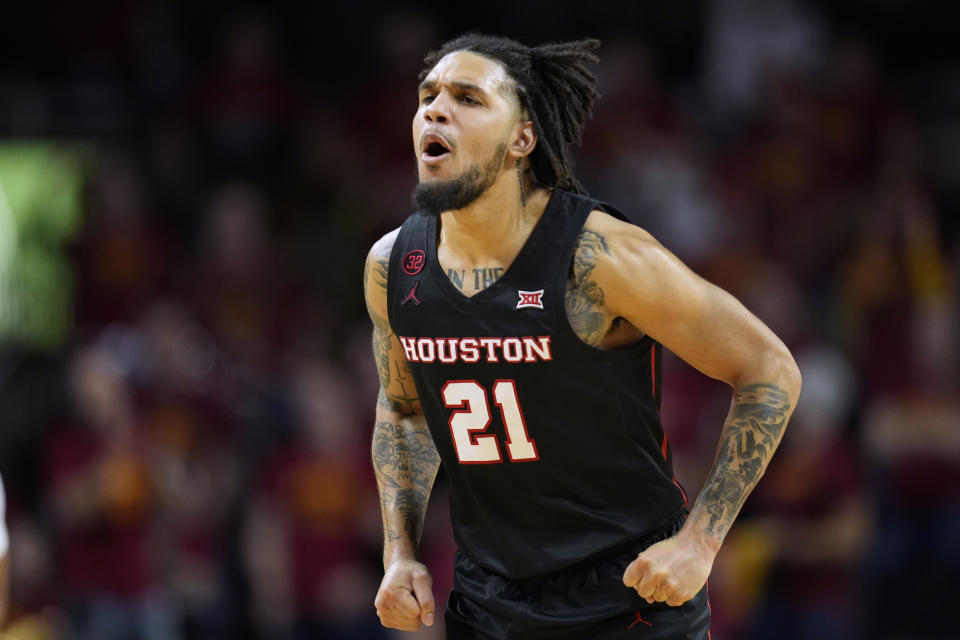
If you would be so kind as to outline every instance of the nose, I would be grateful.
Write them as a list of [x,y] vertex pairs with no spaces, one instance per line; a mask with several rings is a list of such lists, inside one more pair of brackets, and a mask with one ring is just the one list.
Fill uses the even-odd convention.
[[427,121],[433,123],[446,123],[449,121],[448,106],[449,106],[444,92],[440,92],[424,109],[424,116]]

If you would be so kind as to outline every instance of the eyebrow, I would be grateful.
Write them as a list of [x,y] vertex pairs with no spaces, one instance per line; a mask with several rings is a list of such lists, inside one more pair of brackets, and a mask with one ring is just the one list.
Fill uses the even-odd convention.
[[[481,94],[486,95],[486,91],[478,85],[469,82],[461,81],[453,81],[449,83],[460,90],[471,91]],[[421,82],[418,88],[418,93],[427,90],[436,90],[438,83],[432,80],[426,80]]]

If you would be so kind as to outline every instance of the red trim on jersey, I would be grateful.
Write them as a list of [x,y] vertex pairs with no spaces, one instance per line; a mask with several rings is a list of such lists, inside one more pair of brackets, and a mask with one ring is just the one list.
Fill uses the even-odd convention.
[[[465,380],[448,380],[441,389],[441,397],[443,398],[445,407],[455,409],[451,413],[448,423],[450,428],[452,443],[460,464],[494,464],[501,463],[503,458],[496,435],[484,434],[492,421],[492,416],[486,388],[473,378]],[[497,459],[477,460],[463,460],[458,446],[453,424],[453,420],[458,414],[469,415],[473,414],[475,410],[472,402],[465,398],[459,404],[449,403],[445,395],[448,386],[455,383],[472,384],[479,388],[483,394],[483,409],[487,412],[486,422],[483,427],[471,428],[466,429],[468,440],[471,446],[480,446],[480,440],[493,441],[497,454]]]
[[[436,359],[436,345],[431,338],[419,338],[417,341],[417,353],[419,361],[425,363],[433,363]],[[423,347],[423,346],[427,344],[431,345],[430,355],[429,359],[425,357]]]
[[[516,462],[535,461],[539,460],[539,455],[534,440],[530,438],[525,419],[517,392],[515,380],[511,379],[497,379],[493,386],[493,394],[495,402],[500,411],[502,422],[507,438],[507,449],[511,462]],[[496,397],[496,392],[497,386],[502,383],[512,386],[512,394],[516,402],[516,406],[519,416],[524,439],[530,444],[533,450],[533,457],[529,458],[514,458],[511,447],[514,443],[507,422],[507,418],[503,404],[499,402]]]
[[[651,371],[652,391],[654,402],[657,407],[658,415],[660,415],[660,407],[656,400],[656,345],[651,345]],[[669,462],[668,453],[668,437],[664,428],[661,446],[661,450],[664,460]],[[673,475],[672,480],[675,485],[681,492],[684,501],[683,506],[687,506],[688,499],[686,494]]]
[[[668,453],[668,441],[665,431],[664,434],[661,448],[664,459],[669,462]],[[688,499],[683,489],[680,485],[674,476],[672,476],[672,480],[675,485],[681,492],[684,501],[683,506],[686,506],[688,502]]]
[[[517,337],[503,338],[501,345],[501,352],[505,361],[512,363],[517,363],[523,361],[524,357],[524,350],[523,341]],[[508,344],[517,346],[516,356],[512,357],[508,354]]]
[[[543,362],[547,362],[552,361],[551,342],[550,336],[539,336],[535,338],[532,336],[524,336],[521,338],[524,348],[524,362],[537,362],[538,358],[534,354],[535,351]],[[539,346],[536,345],[539,341]]]
[[688,500],[687,496],[682,488],[679,484],[674,476],[672,479],[674,483],[681,492],[682,495],[684,500],[683,506],[686,507]]

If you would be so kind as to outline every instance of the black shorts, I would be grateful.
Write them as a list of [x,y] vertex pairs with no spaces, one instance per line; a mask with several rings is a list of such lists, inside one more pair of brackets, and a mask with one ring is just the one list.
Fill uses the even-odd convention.
[[602,640],[709,640],[710,613],[706,586],[692,599],[680,606],[672,607],[663,603],[649,604],[622,583],[623,572],[641,550],[674,534],[683,523],[682,516],[667,527],[628,548],[551,574],[518,580],[509,580],[478,566],[459,551],[455,558],[454,586],[447,603],[445,619],[448,640],[537,640],[541,639]]

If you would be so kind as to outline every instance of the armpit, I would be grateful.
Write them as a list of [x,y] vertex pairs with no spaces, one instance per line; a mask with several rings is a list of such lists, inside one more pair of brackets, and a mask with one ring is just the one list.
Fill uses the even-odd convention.
[[591,229],[583,229],[578,237],[565,294],[565,306],[568,320],[575,334],[588,345],[604,349],[612,349],[630,345],[642,339],[644,334],[638,330],[622,317],[615,317],[604,308],[606,293],[593,276],[594,269],[602,256],[610,254],[609,247],[603,234]]

